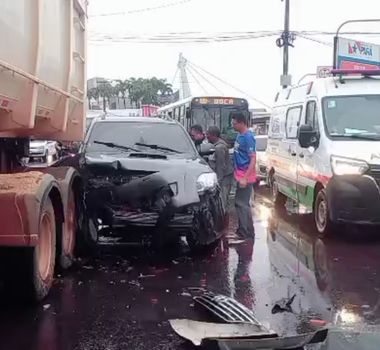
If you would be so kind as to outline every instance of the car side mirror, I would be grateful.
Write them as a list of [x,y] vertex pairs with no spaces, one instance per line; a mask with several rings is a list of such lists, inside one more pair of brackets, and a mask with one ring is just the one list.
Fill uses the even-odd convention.
[[186,110],[186,118],[188,119],[192,118],[191,117],[190,109],[188,107]]
[[298,130],[298,139],[299,143],[302,148],[308,148],[312,146],[315,147],[318,145],[318,140],[319,142],[317,131],[310,125],[301,125]]
[[202,143],[200,146],[199,154],[203,157],[211,155],[214,153],[215,153],[215,149],[214,149],[212,144],[208,143]]

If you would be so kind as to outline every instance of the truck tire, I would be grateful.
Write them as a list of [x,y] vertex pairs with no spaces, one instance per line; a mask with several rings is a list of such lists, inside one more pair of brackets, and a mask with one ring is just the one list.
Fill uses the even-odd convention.
[[75,251],[76,239],[78,228],[78,209],[74,192],[71,187],[68,194],[68,200],[63,231],[61,236],[60,265],[61,269],[67,269],[73,264],[75,256]]
[[328,202],[326,193],[324,189],[321,189],[318,193],[315,200],[314,207],[314,221],[316,229],[320,236],[324,237],[333,233],[336,229],[336,225],[330,220]]
[[41,208],[39,222],[39,241],[37,246],[32,248],[16,248],[3,251],[1,255],[2,259],[1,264],[7,263],[4,267],[5,287],[10,294],[28,302],[37,302],[46,297],[52,285],[55,265],[56,247],[56,223],[54,209],[50,198],[46,197]]

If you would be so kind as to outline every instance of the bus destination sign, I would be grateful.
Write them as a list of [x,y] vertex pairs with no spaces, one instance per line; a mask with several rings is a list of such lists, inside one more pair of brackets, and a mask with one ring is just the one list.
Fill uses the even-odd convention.
[[232,105],[241,104],[241,101],[236,99],[231,98],[213,97],[205,97],[201,98],[197,98],[192,101],[196,104],[207,105]]

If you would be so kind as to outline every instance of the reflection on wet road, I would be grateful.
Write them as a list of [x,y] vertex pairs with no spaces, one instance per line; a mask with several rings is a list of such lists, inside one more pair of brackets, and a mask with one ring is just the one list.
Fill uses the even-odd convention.
[[[56,350],[61,349],[180,349],[191,348],[172,332],[167,321],[171,318],[202,319],[203,315],[196,308],[186,288],[191,287],[203,287],[235,298],[253,310],[263,324],[281,334],[293,334],[309,329],[319,322],[312,320],[326,320],[335,329],[354,330],[358,332],[376,331],[380,321],[380,272],[378,268],[380,260],[380,241],[372,236],[358,232],[342,237],[322,241],[317,237],[307,219],[288,214],[284,211],[275,211],[265,195],[257,194],[254,212],[256,233],[255,245],[248,243],[233,247],[226,240],[210,251],[188,256],[169,251],[159,257],[145,250],[107,250],[100,258],[89,261],[80,261],[78,266],[56,280],[52,293],[42,305],[27,309],[17,306],[17,300],[2,300],[0,319],[0,349]],[[378,349],[379,338],[374,335],[333,333],[326,344],[317,349]],[[293,312],[272,314],[271,310],[277,300],[294,295]],[[229,232],[233,232],[236,226],[235,217],[231,215]]]

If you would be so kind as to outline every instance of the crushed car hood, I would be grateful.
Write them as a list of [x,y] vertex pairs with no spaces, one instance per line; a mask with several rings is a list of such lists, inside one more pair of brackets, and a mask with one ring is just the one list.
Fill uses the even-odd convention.
[[91,169],[100,167],[103,171],[108,168],[115,170],[121,170],[135,172],[146,172],[158,174],[169,184],[176,183],[178,190],[173,199],[173,206],[180,207],[199,202],[199,196],[196,187],[196,183],[199,176],[204,173],[213,172],[204,160],[200,158],[188,159],[178,158],[174,156],[155,153],[133,154],[122,153],[120,154],[87,154],[85,157],[85,167]]

